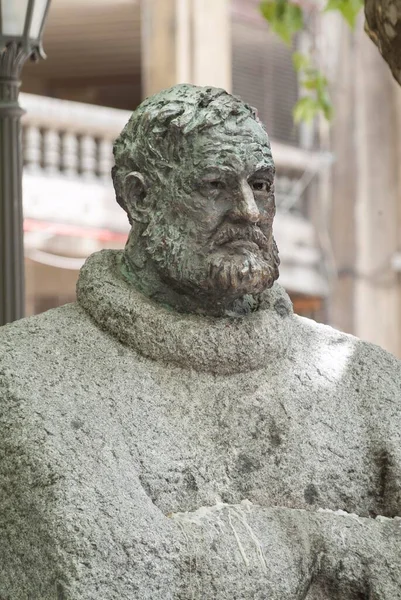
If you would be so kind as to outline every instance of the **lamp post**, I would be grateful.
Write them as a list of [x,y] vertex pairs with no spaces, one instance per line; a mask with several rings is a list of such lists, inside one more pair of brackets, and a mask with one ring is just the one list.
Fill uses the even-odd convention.
[[0,326],[24,316],[24,262],[23,239],[22,190],[21,117],[24,112],[18,102],[21,69],[27,59],[37,60],[45,57],[41,44],[42,33],[51,0],[0,0]]

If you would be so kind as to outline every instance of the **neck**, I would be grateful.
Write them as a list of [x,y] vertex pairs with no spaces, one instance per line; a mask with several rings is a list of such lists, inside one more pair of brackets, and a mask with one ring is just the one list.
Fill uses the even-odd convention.
[[123,277],[140,292],[149,298],[169,308],[178,312],[190,313],[216,317],[241,317],[266,307],[266,293],[252,295],[248,294],[234,298],[228,298],[224,296],[213,296],[202,293],[194,294],[177,286],[173,282],[163,278],[153,261],[149,257],[140,234],[132,231],[125,248],[121,269]]

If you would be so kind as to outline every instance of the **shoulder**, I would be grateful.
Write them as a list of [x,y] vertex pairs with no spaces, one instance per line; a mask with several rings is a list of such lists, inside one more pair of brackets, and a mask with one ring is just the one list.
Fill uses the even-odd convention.
[[83,309],[76,303],[71,303],[35,316],[25,318],[6,325],[0,328],[0,359],[5,360],[23,354],[29,355],[33,352],[39,352],[42,348],[45,352],[48,348],[55,348],[77,338],[77,336],[84,338],[87,332],[97,329]]
[[0,327],[0,339],[1,341],[0,352],[3,348],[3,344],[7,344],[11,342],[18,345],[18,342],[28,337],[32,338],[37,337],[39,338],[45,335],[50,335],[54,336],[58,333],[63,332],[68,332],[74,324],[85,320],[85,313],[77,303],[71,303],[45,312],[38,315],[27,317]]
[[42,314],[16,321],[0,328],[0,397],[8,389],[18,390],[22,393],[34,384],[44,380],[52,381],[65,371],[66,361],[76,360],[90,354],[92,347],[103,334],[79,305],[72,303],[46,312]]
[[344,345],[349,347],[352,351],[356,358],[377,364],[384,368],[393,367],[397,369],[401,368],[401,361],[392,354],[379,346],[362,340],[353,335],[342,332],[332,327],[298,315],[294,315],[294,329],[300,331],[305,337],[308,343],[315,341],[328,346]]
[[389,352],[378,346],[337,330],[331,327],[294,314],[293,321],[293,339],[308,362],[312,362],[326,364],[337,373],[339,378],[357,381],[364,385],[370,396],[377,395],[388,395],[394,398],[401,404],[401,361]]

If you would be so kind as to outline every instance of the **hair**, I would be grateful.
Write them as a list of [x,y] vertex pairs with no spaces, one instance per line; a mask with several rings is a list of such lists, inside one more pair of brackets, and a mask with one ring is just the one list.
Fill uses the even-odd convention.
[[224,124],[226,129],[235,131],[237,125],[248,118],[252,118],[263,126],[257,116],[257,111],[239,98],[228,93],[223,88],[203,87],[187,84],[180,84],[167,89],[145,99],[134,112],[115,143],[113,148],[115,163],[112,173],[117,202],[127,212],[123,190],[123,183],[127,174],[133,171],[141,172],[149,183],[160,183],[166,175],[179,161],[186,143],[194,134],[210,128]]

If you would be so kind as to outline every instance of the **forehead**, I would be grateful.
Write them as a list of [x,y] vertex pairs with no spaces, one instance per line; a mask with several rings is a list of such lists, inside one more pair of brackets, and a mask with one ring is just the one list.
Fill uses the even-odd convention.
[[260,124],[253,119],[250,118],[234,128],[216,127],[197,135],[193,149],[194,166],[200,170],[217,169],[231,170],[240,173],[245,172],[250,173],[260,169],[274,169],[273,161],[268,136]]

